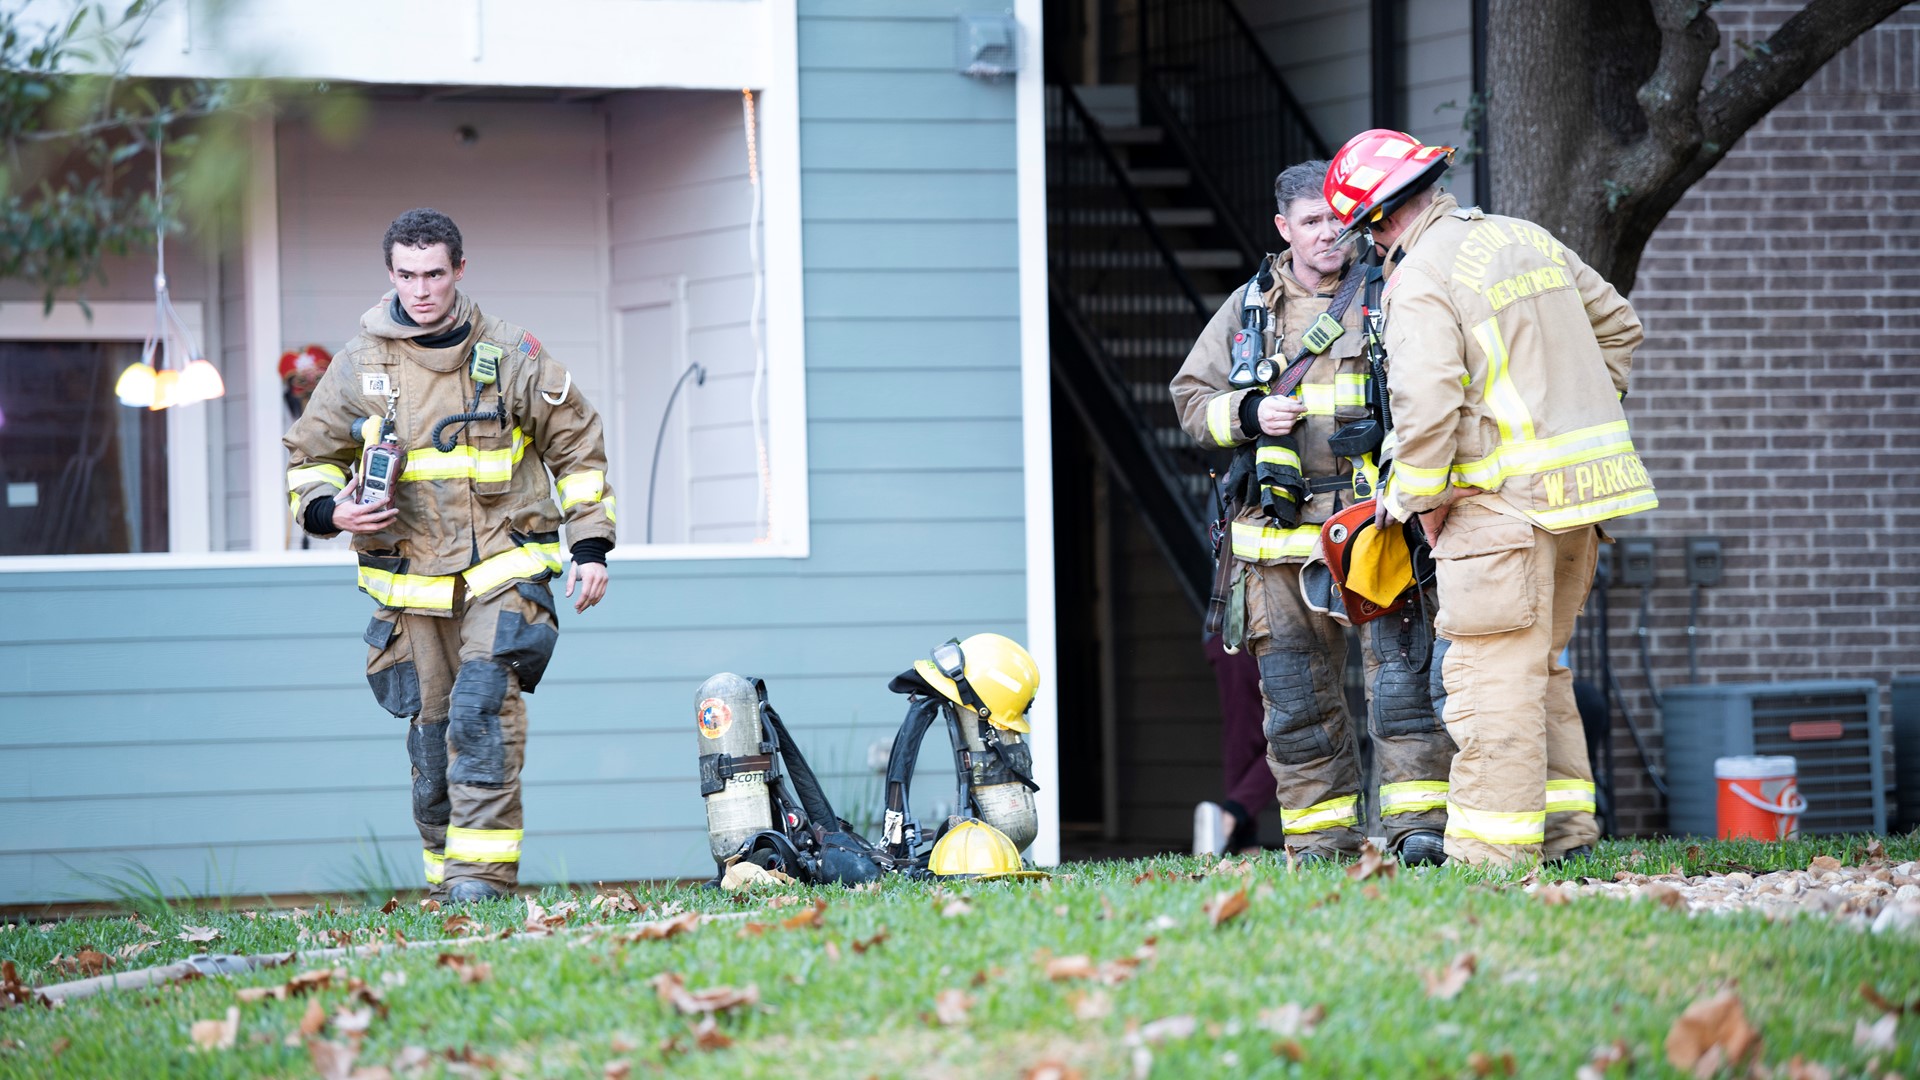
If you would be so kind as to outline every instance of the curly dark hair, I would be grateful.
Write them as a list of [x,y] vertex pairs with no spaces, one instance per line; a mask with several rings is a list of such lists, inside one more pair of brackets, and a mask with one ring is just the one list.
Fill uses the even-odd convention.
[[387,267],[392,270],[392,250],[396,243],[406,246],[423,248],[438,244],[446,244],[453,268],[458,268],[463,260],[463,240],[457,225],[445,213],[429,208],[417,208],[405,212],[392,222],[383,237],[383,253]]

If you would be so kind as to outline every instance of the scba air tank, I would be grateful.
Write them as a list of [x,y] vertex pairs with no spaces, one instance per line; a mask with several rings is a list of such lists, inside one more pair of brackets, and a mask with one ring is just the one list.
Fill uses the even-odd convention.
[[980,734],[981,719],[969,709],[957,709],[962,735],[972,764],[968,781],[980,818],[1006,835],[1018,851],[1025,851],[1037,837],[1038,821],[1033,793],[1014,772],[1028,776],[1032,773],[1031,750],[1020,733],[997,729],[993,732],[999,744],[999,754],[987,748]]
[[734,855],[752,834],[773,828],[773,811],[768,785],[769,758],[763,753],[759,695],[752,680],[725,671],[706,680],[696,693],[695,716],[699,746],[699,776],[706,809],[711,853],[718,863]]

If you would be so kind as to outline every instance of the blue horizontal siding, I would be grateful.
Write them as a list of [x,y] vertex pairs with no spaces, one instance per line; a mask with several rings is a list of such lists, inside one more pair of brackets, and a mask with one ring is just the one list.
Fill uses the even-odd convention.
[[[560,648],[539,691],[528,699],[526,882],[710,875],[696,771],[693,691],[721,669],[761,676],[846,814],[872,811],[879,779],[865,766],[869,744],[890,739],[905,705],[885,684],[937,641],[986,629],[1024,637],[1026,602],[1013,89],[956,75],[951,7],[914,0],[802,0],[799,33],[811,557],[804,559],[614,562],[610,600],[587,617],[563,608]],[[370,607],[345,566],[0,574],[0,751],[0,904],[97,899],[145,874],[175,892],[237,895],[358,888],[381,859],[408,885],[419,875],[418,842],[409,817],[405,724],[376,707],[361,675]],[[924,813],[953,793],[948,752],[937,733],[927,740],[916,803]]]

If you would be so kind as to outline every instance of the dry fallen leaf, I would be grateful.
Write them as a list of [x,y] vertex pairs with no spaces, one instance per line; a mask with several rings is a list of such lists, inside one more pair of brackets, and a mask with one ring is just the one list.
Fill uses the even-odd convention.
[[1473,953],[1464,953],[1456,956],[1446,969],[1440,972],[1422,971],[1422,977],[1428,997],[1443,1000],[1450,1000],[1458,996],[1476,970],[1477,962]]
[[183,931],[175,936],[179,940],[191,943],[204,943],[211,942],[221,937],[221,931],[215,928],[205,927],[188,926],[183,926]]
[[649,980],[661,1001],[672,1005],[682,1014],[711,1013],[729,1010],[744,1005],[751,1005],[760,1001],[757,985],[749,985],[743,989],[721,986],[695,991],[688,990],[682,977],[672,972],[662,972]]
[[237,1035],[239,1008],[229,1007],[224,1020],[200,1020],[193,1022],[189,1034],[197,1050],[224,1050],[233,1047]]
[[316,1035],[324,1029],[328,1021],[327,1014],[320,1004],[319,997],[310,999],[309,1004],[298,1026],[298,1033],[302,1036],[311,1036]]
[[1113,1006],[1111,1000],[1104,992],[1096,990],[1091,992],[1075,991],[1068,996],[1068,1003],[1075,1018],[1082,1021],[1089,1021],[1101,1019],[1111,1014]]
[[73,957],[57,956],[52,961],[53,966],[69,974],[76,974],[88,976],[97,976],[107,967],[114,963],[113,958],[88,947],[84,947]]
[[1390,878],[1396,875],[1398,867],[1397,861],[1389,857],[1384,857],[1369,839],[1362,843],[1360,859],[1346,868],[1346,875],[1350,880],[1363,881],[1376,876]]
[[1504,1052],[1497,1059],[1482,1051],[1475,1050],[1469,1056],[1469,1067],[1477,1077],[1483,1078],[1498,1075],[1510,1077],[1515,1075],[1516,1063],[1510,1052]]
[[1538,888],[1533,896],[1546,906],[1561,906],[1571,903],[1571,895],[1564,889],[1558,886],[1549,885]]
[[1679,890],[1668,884],[1661,882],[1651,882],[1643,888],[1642,894],[1646,899],[1659,903],[1668,908],[1681,908],[1685,906],[1685,900]]
[[973,908],[965,897],[957,897],[947,902],[941,909],[941,916],[947,918],[955,918],[962,917],[972,912]]
[[692,1030],[696,1047],[702,1050],[709,1051],[724,1049],[733,1045],[733,1040],[718,1029],[717,1023],[713,1015],[706,1015]]
[[1178,1015],[1150,1021],[1139,1029],[1137,1036],[1140,1042],[1151,1045],[1171,1040],[1188,1038],[1194,1034],[1198,1027],[1196,1018],[1191,1015]]
[[1295,1063],[1302,1062],[1306,1057],[1306,1052],[1299,1042],[1291,1038],[1276,1041],[1271,1048],[1275,1056],[1284,1058],[1290,1062]]
[[1832,1070],[1822,1064],[1805,1062],[1801,1056],[1796,1054],[1784,1067],[1784,1080],[1832,1080],[1833,1076]]
[[1288,1003],[1278,1007],[1261,1010],[1255,1024],[1262,1029],[1282,1036],[1311,1035],[1326,1015],[1325,1007],[1319,1004],[1303,1007],[1296,1003]]
[[1821,855],[1813,858],[1807,868],[1809,872],[1816,874],[1839,870],[1842,866],[1838,859],[1826,855]]
[[1224,892],[1218,894],[1204,905],[1211,926],[1217,927],[1223,923],[1231,920],[1246,911],[1249,905],[1246,891],[1243,887],[1230,893]]
[[1761,1036],[1747,1021],[1741,1000],[1732,988],[1726,988],[1710,997],[1695,999],[1676,1020],[1666,1038],[1667,1060],[1677,1069],[1691,1071],[1697,1076],[1710,1076],[1723,1064],[1738,1067],[1760,1048]]
[[1038,1062],[1026,1069],[1021,1075],[1023,1080],[1082,1080],[1083,1074],[1078,1070],[1063,1062],[1048,1059]]
[[456,914],[446,919],[443,924],[443,931],[447,936],[454,937],[464,936],[471,932],[474,922],[472,918],[465,914]]
[[56,1039],[49,1047],[48,1052],[50,1056],[58,1056],[66,1051],[71,1045],[71,1039],[64,1037]]
[[1855,1020],[1853,1041],[1855,1048],[1872,1052],[1891,1051],[1896,1048],[1895,1033],[1899,1018],[1897,1014],[1886,1013],[1870,1024],[1862,1020]]
[[1623,1039],[1617,1039],[1611,1044],[1597,1047],[1591,1052],[1587,1061],[1576,1070],[1575,1080],[1604,1080],[1609,1070],[1618,1065],[1624,1065],[1630,1071],[1633,1060],[1631,1046]]
[[382,915],[389,915],[398,910],[400,904],[396,897],[391,897],[379,910]]
[[1379,900],[1383,894],[1377,884],[1371,881],[1363,885],[1361,891],[1363,897],[1368,900]]
[[632,1067],[631,1062],[624,1059],[616,1059],[607,1063],[602,1071],[606,1080],[629,1080],[632,1073]]
[[887,941],[890,935],[887,929],[883,924],[873,936],[865,939],[856,939],[850,942],[851,946],[856,953],[864,953],[881,945]]
[[356,1055],[354,1050],[344,1045],[320,1039],[310,1039],[307,1044],[311,1063],[321,1080],[348,1080],[354,1074],[353,1065]]
[[1045,974],[1050,981],[1093,978],[1097,969],[1088,955],[1072,955],[1049,959],[1045,965]]
[[617,940],[628,943],[646,940],[663,940],[694,929],[700,924],[700,915],[693,911],[658,920],[636,923],[628,933],[618,936]]
[[[1147,882],[1153,881],[1157,879],[1156,871],[1149,870],[1135,876],[1132,880],[1132,884],[1137,885]],[[1167,877],[1171,878],[1171,873]]]
[[824,913],[828,906],[826,900],[816,898],[810,907],[782,920],[781,925],[784,929],[818,928],[822,926]]
[[969,1017],[969,1011],[976,1001],[973,996],[960,989],[945,989],[936,994],[934,1005],[934,1018],[943,1026],[956,1026],[965,1024]]
[[492,967],[490,963],[474,963],[463,966],[459,969],[459,979],[462,984],[477,984],[491,979]]
[[1859,993],[1863,1000],[1885,1013],[1900,1014],[1914,1013],[1920,1016],[1920,997],[1905,1003],[1896,1003],[1884,997],[1871,983],[1861,982]]
[[438,901],[431,898],[423,898],[419,903],[420,908],[425,912],[432,913],[441,911],[441,905]]
[[1886,852],[1880,840],[1872,839],[1867,844],[1865,850],[1865,858],[1870,861],[1882,860],[1886,858]]

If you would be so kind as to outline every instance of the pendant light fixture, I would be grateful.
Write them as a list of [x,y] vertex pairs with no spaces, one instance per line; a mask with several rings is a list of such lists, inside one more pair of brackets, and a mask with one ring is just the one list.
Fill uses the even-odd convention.
[[201,355],[198,345],[171,302],[165,263],[164,169],[164,127],[155,139],[155,220],[157,263],[155,278],[155,324],[143,345],[141,359],[124,370],[115,384],[115,393],[123,405],[156,410],[223,397],[225,385],[217,369]]

